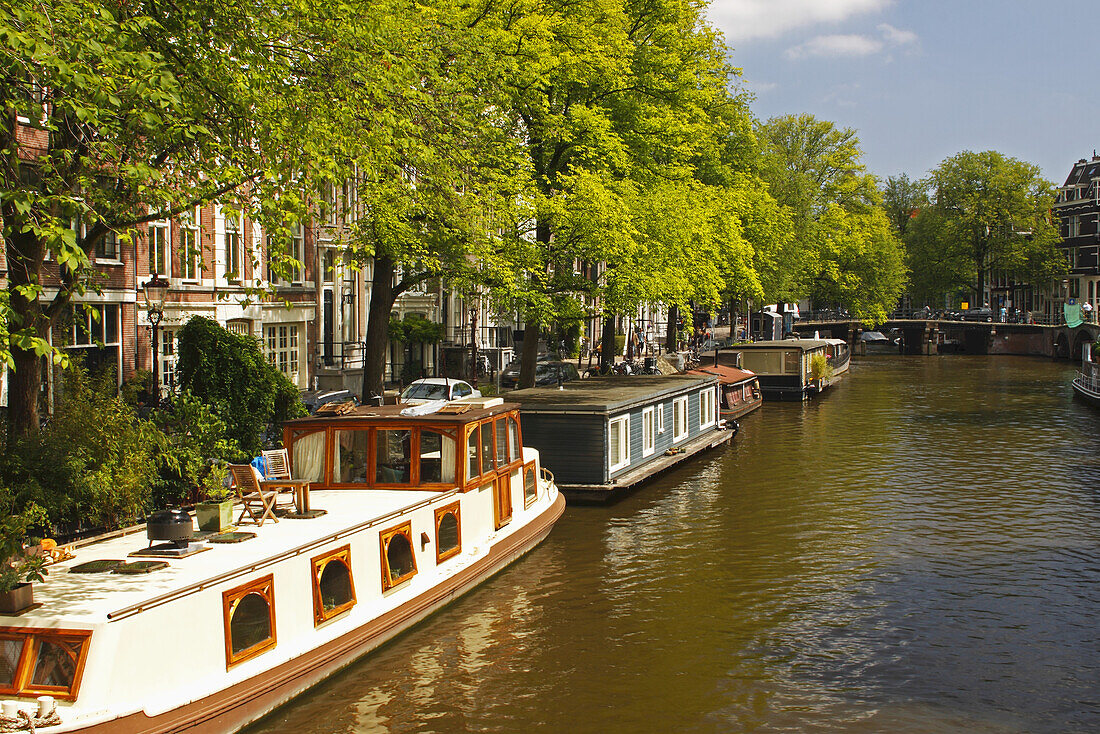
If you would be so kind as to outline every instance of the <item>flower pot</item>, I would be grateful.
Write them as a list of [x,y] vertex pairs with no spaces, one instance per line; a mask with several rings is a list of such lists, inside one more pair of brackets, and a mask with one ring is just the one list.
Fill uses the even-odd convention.
[[0,592],[0,614],[4,614],[11,615],[16,614],[28,608],[33,605],[33,585],[30,583],[20,583],[10,590],[6,592]]
[[229,499],[221,502],[201,502],[196,505],[196,513],[200,530],[215,532],[220,532],[232,526],[233,499]]

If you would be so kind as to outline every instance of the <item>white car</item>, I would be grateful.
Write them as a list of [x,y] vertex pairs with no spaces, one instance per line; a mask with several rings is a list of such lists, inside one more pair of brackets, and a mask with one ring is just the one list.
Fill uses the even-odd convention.
[[435,378],[421,378],[409,384],[401,394],[401,403],[411,405],[416,405],[433,401],[445,401],[468,397],[482,397],[480,391],[474,388],[467,382],[458,379],[437,377]]

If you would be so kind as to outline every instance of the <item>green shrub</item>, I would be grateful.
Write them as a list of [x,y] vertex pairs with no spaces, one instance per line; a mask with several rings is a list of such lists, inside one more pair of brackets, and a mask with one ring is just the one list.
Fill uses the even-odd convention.
[[212,320],[195,316],[178,333],[178,363],[179,385],[207,404],[226,424],[226,437],[247,455],[257,455],[264,446],[266,433],[269,441],[278,442],[277,433],[272,426],[288,419],[307,414],[296,387],[264,357],[257,342],[250,337],[229,332]]
[[22,582],[41,581],[45,573],[46,556],[38,554],[28,554],[23,547],[33,544],[37,541],[28,535],[33,527],[43,525],[47,522],[45,510],[37,506],[33,506],[21,512],[16,512],[14,498],[10,490],[0,487],[0,593],[8,592]]
[[151,506],[151,487],[157,476],[157,456],[164,448],[163,436],[151,422],[138,418],[134,408],[118,396],[112,379],[89,380],[78,365],[65,375],[63,397],[48,426],[6,448],[3,466],[4,480],[12,490],[17,511],[37,505],[47,510],[50,525],[71,530],[92,527],[116,528],[141,518]]
[[210,407],[185,390],[161,405],[152,416],[153,423],[163,434],[165,448],[158,457],[158,476],[153,488],[153,504],[158,507],[193,502],[202,491],[206,477],[216,462],[248,460],[246,456],[226,439],[226,425]]
[[819,353],[811,356],[810,365],[810,369],[812,378],[817,381],[828,380],[832,378],[834,371],[832,365],[828,364],[827,357],[823,354]]

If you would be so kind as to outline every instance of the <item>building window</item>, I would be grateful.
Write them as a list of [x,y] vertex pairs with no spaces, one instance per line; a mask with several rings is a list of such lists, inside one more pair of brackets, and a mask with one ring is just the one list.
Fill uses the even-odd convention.
[[657,433],[659,434],[665,432],[665,417],[663,404],[655,406],[656,415]]
[[116,232],[109,230],[96,242],[94,251],[96,260],[118,261],[120,257],[118,236]]
[[160,333],[161,349],[159,362],[161,374],[161,380],[160,385],[169,388],[174,393],[176,387],[175,378],[178,359],[176,344],[177,331],[173,329],[161,329]]
[[1076,237],[1080,235],[1080,216],[1075,214],[1070,216],[1068,223],[1068,237]]
[[715,423],[715,390],[711,387],[700,392],[699,428],[707,427]]
[[350,560],[350,544],[313,559],[312,560],[313,575],[312,576],[315,626],[335,617],[350,609],[356,604],[356,600]]
[[524,465],[523,476],[524,498],[524,504],[525,510],[536,501],[538,492],[538,486],[534,463]]
[[629,453],[629,415],[625,415],[609,420],[609,449],[608,453],[609,467],[609,472],[614,472],[627,466],[630,460]]
[[417,570],[413,550],[413,543],[411,521],[380,533],[382,577],[382,590],[386,591],[410,579],[415,575]]
[[461,552],[460,502],[455,502],[435,510],[436,542],[436,559],[438,563],[457,555]]
[[74,700],[77,695],[88,650],[89,631],[0,627],[0,694],[25,697],[48,695],[65,700]]
[[240,281],[242,276],[241,267],[242,258],[241,247],[241,226],[237,215],[226,215],[224,220],[225,226],[225,257],[226,279],[232,281]]
[[180,214],[180,241],[179,254],[181,265],[181,277],[185,280],[199,280],[201,276],[201,239],[197,223],[197,214],[195,210]]
[[656,412],[654,407],[643,408],[642,417],[642,456],[645,457],[651,455],[655,452]]
[[84,304],[73,307],[73,325],[69,334],[70,339],[69,348],[75,350],[79,349],[83,355],[83,364],[90,374],[95,374],[108,369],[115,373],[117,381],[121,376],[119,369],[121,353],[120,336],[120,304]]
[[227,669],[261,654],[275,647],[277,642],[276,631],[273,575],[269,575],[243,586],[223,592],[223,610],[226,662]]
[[297,325],[266,326],[266,341],[267,355],[270,363],[276,366],[279,371],[288,376],[292,382],[297,382],[299,367],[299,333]]
[[226,323],[225,328],[231,333],[247,337],[251,337],[252,333],[252,328],[251,321],[247,320],[234,320]]
[[170,230],[168,221],[150,223],[148,229],[149,257],[149,274],[154,275],[169,275],[167,264],[169,260],[169,236]]
[[673,443],[678,442],[686,438],[688,434],[688,400],[686,396],[685,397],[677,398],[673,401]]
[[336,266],[335,253],[332,248],[326,248],[322,254],[323,283],[334,283]]

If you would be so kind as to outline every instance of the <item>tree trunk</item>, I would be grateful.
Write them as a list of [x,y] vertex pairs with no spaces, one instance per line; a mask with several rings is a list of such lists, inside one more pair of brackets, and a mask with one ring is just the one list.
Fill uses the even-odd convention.
[[371,292],[365,341],[363,376],[361,392],[361,399],[366,403],[375,397],[381,397],[384,392],[385,366],[389,336],[388,332],[390,315],[396,298],[393,282],[395,273],[395,264],[391,258],[384,256],[376,256],[374,262]]
[[521,357],[521,368],[518,385],[519,388],[533,387],[535,383],[535,374],[538,355],[539,324],[529,318],[525,323],[523,345]]
[[[29,233],[13,234],[6,243],[9,300],[13,321],[9,326],[10,331],[27,330],[44,339],[49,337],[50,320],[46,318],[37,296],[28,301],[18,290],[19,286],[36,285],[41,282],[41,268],[45,252],[41,241]],[[38,395],[41,383],[41,357],[32,349],[24,349],[9,341],[14,367],[9,376],[8,415],[9,438],[15,438],[35,432],[39,427]],[[17,229],[13,221],[12,229]]]
[[604,316],[601,340],[601,354],[600,369],[601,373],[608,373],[615,363],[616,356],[615,341],[615,314],[609,314]]
[[665,347],[666,353],[672,353],[677,351],[677,341],[678,331],[677,324],[679,316],[679,310],[677,306],[671,305],[668,309],[668,313],[666,326]]

